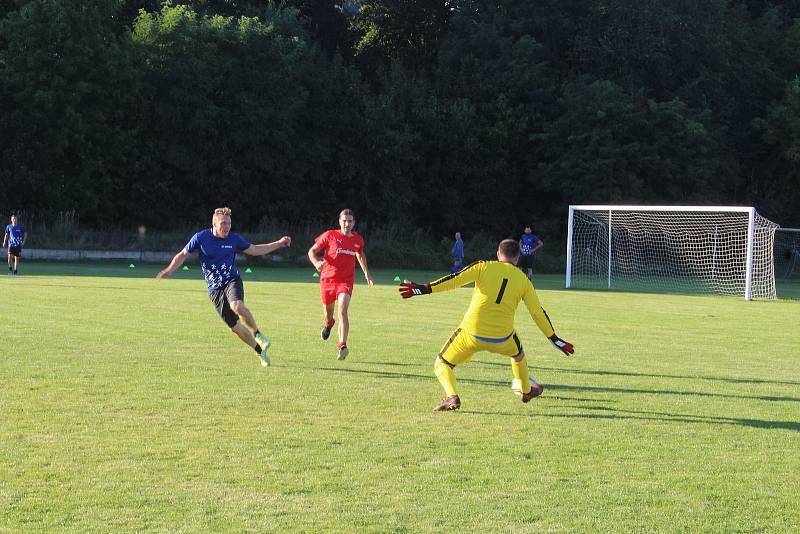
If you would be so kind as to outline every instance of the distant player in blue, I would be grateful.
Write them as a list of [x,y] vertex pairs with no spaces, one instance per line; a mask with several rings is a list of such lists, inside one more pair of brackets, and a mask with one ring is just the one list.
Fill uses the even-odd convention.
[[460,232],[455,232],[455,243],[451,250],[451,256],[453,260],[453,266],[450,273],[456,273],[460,271],[464,268],[464,245],[461,236]]
[[18,219],[16,214],[11,214],[11,223],[5,227],[3,243],[3,248],[8,247],[8,275],[17,275],[19,263],[22,252],[22,248],[27,238],[24,224],[18,224]]
[[197,232],[183,249],[174,256],[169,265],[156,275],[156,280],[169,276],[182,265],[189,254],[197,251],[211,300],[222,318],[237,336],[260,356],[262,366],[266,367],[270,365],[271,361],[267,351],[271,344],[266,336],[260,332],[252,314],[244,304],[244,292],[243,283],[236,266],[236,253],[241,252],[253,256],[262,256],[277,249],[290,246],[292,238],[285,236],[273,243],[253,245],[238,234],[231,231],[231,209],[226,207],[216,209],[212,217],[212,228]]
[[518,266],[527,275],[528,279],[532,280],[534,260],[534,255],[537,250],[543,246],[543,241],[537,236],[533,234],[530,226],[526,226],[520,240],[521,253]]

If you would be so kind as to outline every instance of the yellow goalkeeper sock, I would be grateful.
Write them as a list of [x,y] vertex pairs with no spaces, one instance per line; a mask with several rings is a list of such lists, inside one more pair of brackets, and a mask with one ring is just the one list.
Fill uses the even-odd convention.
[[456,388],[456,381],[454,369],[439,359],[437,359],[434,369],[436,376],[446,393],[447,397],[455,396],[457,395]]
[[529,393],[531,389],[529,381],[529,373],[527,361],[527,357],[523,355],[523,358],[519,361],[512,359],[511,363],[512,367],[512,372],[515,378],[519,380],[522,387],[522,393]]

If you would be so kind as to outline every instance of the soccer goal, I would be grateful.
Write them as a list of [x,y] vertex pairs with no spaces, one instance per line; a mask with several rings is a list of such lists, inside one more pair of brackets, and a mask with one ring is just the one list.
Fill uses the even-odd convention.
[[700,293],[743,296],[747,299],[776,299],[773,253],[775,231],[778,225],[761,216],[752,207],[694,206],[573,205],[569,207],[567,248],[566,287],[581,288]]
[[775,236],[774,255],[776,277],[784,279],[794,278],[800,276],[800,229],[794,228],[777,228]]

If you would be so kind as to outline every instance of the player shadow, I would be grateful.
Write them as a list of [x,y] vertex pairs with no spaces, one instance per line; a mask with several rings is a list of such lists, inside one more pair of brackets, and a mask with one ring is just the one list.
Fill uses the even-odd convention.
[[800,432],[800,421],[778,421],[702,415],[680,414],[664,412],[630,410],[598,406],[593,407],[575,406],[577,409],[607,413],[549,413],[533,412],[522,415],[518,413],[500,412],[490,412],[477,410],[461,409],[466,414],[517,417],[544,418],[591,419],[610,420],[656,421],[689,424],[709,424],[743,426],[764,429],[774,429]]
[[[709,398],[722,398],[744,400],[756,400],[774,402],[800,402],[800,398],[788,396],[771,396],[743,395],[720,393],[712,393],[695,391],[643,389],[609,387],[589,386],[574,386],[562,384],[549,384],[544,380],[542,384],[547,392],[567,392],[586,393],[591,392],[611,394],[660,395]],[[430,380],[433,375],[424,375],[386,371],[359,369],[322,367],[317,370],[370,375],[378,378],[397,379]],[[474,384],[507,388],[510,382],[459,377],[459,383]]]
[[67,284],[41,283],[37,283],[35,287],[54,287],[74,289],[89,289],[108,290],[131,291],[139,293],[145,291],[157,291],[160,293],[197,293],[197,288],[189,288],[183,289],[171,287],[131,287],[119,286],[97,285],[82,285],[78,286]]
[[432,375],[421,375],[417,374],[388,371],[376,371],[346,368],[339,368],[321,367],[316,370],[325,371],[329,371],[347,373],[351,373],[371,375],[377,378],[401,379],[424,380],[430,380]]
[[387,362],[352,362],[355,363],[359,363],[368,365],[390,366],[395,367],[420,367],[420,364],[416,363]]
[[548,384],[544,381],[543,385],[552,389],[569,391],[592,392],[625,393],[636,394],[659,395],[669,395],[723,398],[732,399],[742,399],[757,400],[775,402],[800,402],[800,398],[789,396],[771,396],[745,395],[722,393],[714,393],[695,391],[687,391],[668,389],[659,390],[653,389],[644,389],[622,388],[590,386],[573,386],[561,384]]
[[[694,380],[704,380],[715,381],[738,384],[762,384],[785,385],[800,385],[800,381],[783,381],[760,379],[745,379],[716,376],[696,376],[664,374],[639,373],[616,371],[592,371],[567,368],[535,366],[533,361],[528,363],[532,370],[537,370],[601,376],[644,377],[671,379]],[[506,367],[507,363],[492,362],[486,361],[474,361],[473,363],[480,365]]]

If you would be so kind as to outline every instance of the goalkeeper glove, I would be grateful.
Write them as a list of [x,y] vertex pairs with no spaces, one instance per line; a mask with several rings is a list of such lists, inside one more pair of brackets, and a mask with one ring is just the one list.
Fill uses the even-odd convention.
[[574,354],[574,348],[572,344],[560,338],[555,334],[549,337],[549,339],[555,347],[568,356]]
[[429,284],[425,284],[421,285],[409,281],[405,281],[400,284],[399,292],[404,299],[410,298],[414,296],[430,294],[432,291]]

